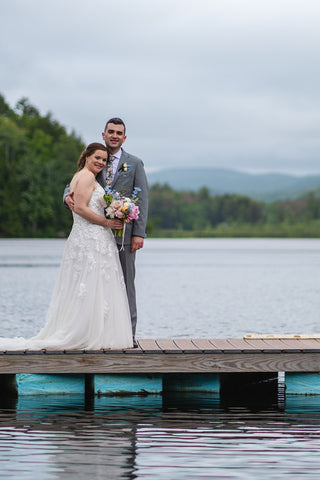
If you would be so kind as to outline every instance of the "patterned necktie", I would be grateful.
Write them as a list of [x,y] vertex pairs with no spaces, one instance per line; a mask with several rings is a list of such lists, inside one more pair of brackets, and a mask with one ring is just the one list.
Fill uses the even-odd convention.
[[113,176],[113,161],[115,157],[111,155],[110,154],[106,164],[106,185],[110,185],[112,184]]

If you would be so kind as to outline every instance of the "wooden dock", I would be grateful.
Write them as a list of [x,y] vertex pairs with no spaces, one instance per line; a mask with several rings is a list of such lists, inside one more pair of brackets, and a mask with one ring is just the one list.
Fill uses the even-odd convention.
[[16,351],[0,352],[0,374],[35,373],[171,373],[203,373],[280,372],[320,372],[320,339],[295,339],[291,338],[263,339],[138,339],[139,347],[134,349],[88,351],[84,350],[76,351]]
[[[195,383],[196,376],[204,386],[206,377],[212,384],[214,373],[218,377],[225,374],[274,374],[281,372],[313,375],[312,383],[316,382],[313,374],[320,375],[320,338],[287,338],[272,338],[182,339],[139,339],[137,349],[86,351],[14,351],[0,352],[0,376],[9,375],[32,374],[33,378],[40,374],[49,376],[56,375],[81,375],[86,377],[88,385],[88,375],[100,378],[113,378],[118,375],[140,376],[140,389],[148,391],[144,378],[157,378],[161,384],[153,391],[161,391],[163,379],[173,375],[177,375],[171,385],[179,383],[185,385]],[[317,391],[311,393],[320,393],[320,380],[316,377]],[[97,390],[104,391],[104,387],[100,386]]]

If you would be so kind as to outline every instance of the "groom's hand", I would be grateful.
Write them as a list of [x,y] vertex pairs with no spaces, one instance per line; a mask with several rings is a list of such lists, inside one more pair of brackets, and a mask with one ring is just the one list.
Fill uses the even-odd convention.
[[73,192],[69,194],[65,197],[65,202],[68,206],[70,210],[74,211],[74,192]]
[[144,244],[144,238],[142,237],[136,236],[132,236],[131,243],[131,251],[132,253],[142,248]]

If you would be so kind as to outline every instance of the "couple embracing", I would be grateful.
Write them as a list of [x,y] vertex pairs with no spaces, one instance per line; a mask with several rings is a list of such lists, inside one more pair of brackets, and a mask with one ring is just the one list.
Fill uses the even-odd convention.
[[[135,339],[137,316],[135,285],[135,252],[143,247],[146,230],[148,199],[148,186],[143,164],[140,159],[123,151],[122,145],[126,139],[126,126],[120,118],[113,118],[108,121],[102,134],[105,143],[91,143],[78,159],[78,169],[64,193],[64,201],[73,214],[73,226],[66,243],[62,261],[44,326],[36,336],[26,339],[21,337],[9,339],[0,338],[0,350],[32,349],[70,350],[83,349],[89,350],[129,348],[138,346]],[[126,197],[131,197],[134,190],[139,189],[138,201],[139,217],[124,227],[123,221],[105,216],[104,190],[106,186]],[[118,236],[114,237],[114,233],[122,229],[125,237]]]

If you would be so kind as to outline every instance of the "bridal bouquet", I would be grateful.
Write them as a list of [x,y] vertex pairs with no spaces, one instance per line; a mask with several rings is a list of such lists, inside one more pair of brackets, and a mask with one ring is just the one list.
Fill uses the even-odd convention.
[[105,213],[106,218],[113,219],[118,219],[124,221],[124,228],[120,230],[115,230],[115,236],[124,236],[125,227],[126,223],[132,223],[132,221],[139,218],[139,208],[137,204],[138,200],[138,193],[141,189],[135,186],[131,197],[122,196],[119,192],[113,191],[108,185],[105,189],[105,193],[103,197],[104,201],[106,202]]

